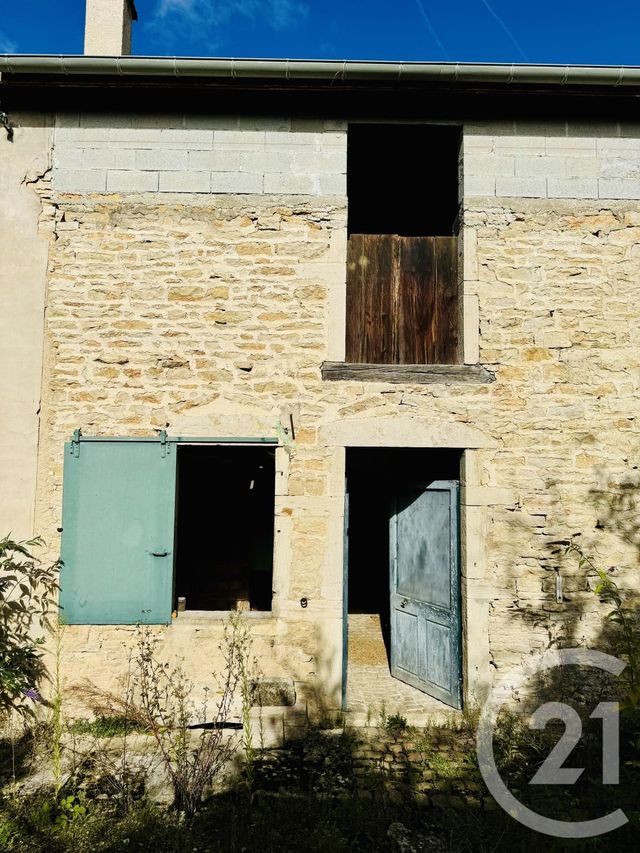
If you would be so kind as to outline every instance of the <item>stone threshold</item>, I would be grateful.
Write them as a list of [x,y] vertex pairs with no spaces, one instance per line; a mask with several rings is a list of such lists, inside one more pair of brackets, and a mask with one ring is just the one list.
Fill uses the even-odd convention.
[[324,361],[321,366],[322,380],[343,381],[355,380],[395,383],[436,384],[487,384],[495,381],[495,374],[479,364],[468,365],[458,364],[385,364],[351,363]]

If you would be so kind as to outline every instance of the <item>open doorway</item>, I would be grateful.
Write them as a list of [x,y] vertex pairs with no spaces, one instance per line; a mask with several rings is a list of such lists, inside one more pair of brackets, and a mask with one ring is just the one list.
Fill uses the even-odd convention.
[[[347,555],[346,612],[347,619],[346,702],[348,710],[370,713],[372,709],[383,705],[393,713],[393,707],[423,709],[426,697],[419,689],[430,690],[429,685],[416,689],[397,666],[393,669],[404,681],[392,676],[393,642],[424,647],[429,629],[425,624],[412,637],[410,623],[413,615],[420,619],[420,608],[431,608],[431,594],[440,581],[432,556],[442,554],[441,563],[451,565],[457,545],[457,513],[440,518],[442,499],[449,489],[457,490],[460,474],[461,451],[405,448],[348,448],[346,459],[347,507],[348,517],[346,551]],[[417,588],[421,584],[427,587],[414,595],[418,602],[416,611],[401,596],[398,606],[403,611],[399,617],[393,603],[407,586],[407,580]],[[443,530],[451,532],[448,552],[443,551]]]
[[186,610],[209,611],[244,610],[271,611],[273,560],[275,469],[275,449],[266,447],[206,445],[202,446],[182,446],[178,448],[178,474],[174,608],[182,598]]

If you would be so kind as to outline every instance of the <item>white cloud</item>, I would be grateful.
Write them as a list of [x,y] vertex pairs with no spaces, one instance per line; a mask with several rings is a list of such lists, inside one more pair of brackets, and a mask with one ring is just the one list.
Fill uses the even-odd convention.
[[294,25],[304,18],[308,12],[308,4],[303,0],[158,0],[149,26],[164,40],[175,41],[177,37],[181,36],[206,38],[210,48],[219,28],[237,18],[243,18],[253,21],[259,21],[274,30],[281,30]]
[[162,17],[174,11],[180,11],[189,14],[193,14],[193,7],[197,4],[197,0],[160,0],[156,14]]
[[13,40],[8,37],[0,30],[0,54],[10,54],[15,52],[17,48],[17,44]]

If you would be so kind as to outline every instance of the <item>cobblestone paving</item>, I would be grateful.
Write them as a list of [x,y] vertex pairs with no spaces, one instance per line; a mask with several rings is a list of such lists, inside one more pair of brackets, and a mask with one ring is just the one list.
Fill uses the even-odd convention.
[[382,713],[388,715],[401,714],[413,725],[424,725],[460,714],[433,698],[391,676],[379,616],[367,614],[349,614],[349,627],[347,693],[347,704],[349,721],[355,724],[376,723]]

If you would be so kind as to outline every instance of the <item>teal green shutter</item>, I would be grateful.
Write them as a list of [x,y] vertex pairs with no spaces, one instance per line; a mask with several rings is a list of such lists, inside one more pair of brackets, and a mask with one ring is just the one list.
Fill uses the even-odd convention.
[[172,597],[176,469],[176,449],[160,441],[112,440],[80,440],[65,445],[61,587],[60,599],[63,620],[70,624],[133,624],[139,622],[154,624],[168,623],[171,619]]

